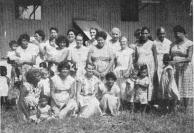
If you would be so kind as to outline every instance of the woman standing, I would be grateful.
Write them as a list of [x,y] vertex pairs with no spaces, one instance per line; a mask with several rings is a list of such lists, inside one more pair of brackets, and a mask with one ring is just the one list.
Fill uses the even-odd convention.
[[166,32],[164,28],[162,27],[161,27],[157,29],[157,38],[154,42],[154,44],[156,48],[157,52],[158,66],[158,71],[157,71],[159,82],[160,82],[161,75],[163,70],[164,65],[163,62],[163,58],[164,54],[169,54],[170,50],[170,46],[172,42],[165,37],[166,36]]
[[92,116],[96,114],[100,115],[101,114],[101,110],[99,104],[100,104],[96,97],[97,92],[99,88],[102,83],[97,77],[93,75],[93,71],[95,67],[93,64],[87,64],[85,68],[86,69],[86,73],[84,74],[82,78],[80,78],[80,85],[78,86],[77,95],[78,102],[80,106],[80,111],[79,116],[82,117],[87,118]]
[[114,72],[118,80],[117,81],[118,84],[121,89],[121,96],[122,100],[127,100],[126,91],[126,87],[123,86],[123,83],[125,83],[125,79],[128,78],[131,71],[133,67],[133,56],[134,50],[128,47],[128,42],[126,37],[124,36],[123,35],[120,39],[120,44],[121,48],[120,50],[116,52],[115,61],[115,65],[116,63],[115,67]]
[[76,47],[76,40],[75,39],[76,35],[76,31],[72,29],[69,29],[67,32],[67,37],[69,41],[69,48],[71,49],[75,47]]
[[70,70],[70,66],[68,62],[61,62],[58,66],[58,70],[59,74],[57,74],[53,77],[51,79],[51,95],[52,99],[51,104],[52,108],[54,111],[55,115],[59,117],[61,119],[69,115],[69,113],[74,113],[77,108],[77,104],[75,98],[75,90],[76,82],[74,78],[69,75]]
[[111,49],[110,48],[106,43],[107,34],[103,31],[99,31],[101,32],[98,32],[97,36],[96,36],[98,44],[97,45],[90,48],[88,57],[88,61],[93,64],[95,65],[96,69],[94,72],[95,75],[99,77],[104,78],[104,77],[110,70],[114,62],[114,56]]
[[141,35],[140,39],[137,44],[136,48],[135,61],[135,65],[136,63],[139,67],[143,65],[147,65],[148,71],[148,76],[150,81],[148,91],[148,100],[149,102],[152,101],[153,93],[153,77],[155,72],[157,72],[158,65],[157,58],[156,52],[157,54],[156,48],[153,42],[154,41],[149,40],[150,32],[149,28],[145,27],[144,26],[141,30]]
[[36,59],[36,66],[39,66],[40,63],[44,61],[45,48],[44,50],[44,48],[46,44],[45,41],[45,35],[44,31],[40,30],[39,30],[35,31],[34,39],[35,37],[37,44],[37,45],[39,48],[39,54]]
[[189,100],[193,99],[194,98],[193,79],[193,64],[192,60],[193,52],[193,42],[189,40],[186,36],[186,32],[184,28],[182,26],[178,25],[173,28],[174,34],[176,41],[172,44],[171,51],[172,52],[170,52],[174,62],[175,62],[175,68],[176,72],[175,77],[178,87],[182,101],[186,111],[188,104]]
[[25,81],[25,73],[36,64],[36,58],[39,52],[39,48],[36,45],[29,42],[30,40],[30,39],[29,35],[25,34],[24,34],[20,35],[20,36],[18,40],[18,44],[20,45],[16,50],[16,54],[19,58],[19,61],[17,63],[21,66],[22,76],[22,77]]
[[87,46],[85,47],[89,47],[97,45],[96,34],[98,33],[98,29],[93,27],[91,28],[90,29],[90,33],[91,39],[87,41],[86,41],[85,45]]
[[85,68],[88,56],[89,49],[87,47],[83,46],[83,36],[80,34],[79,33],[76,37],[76,47],[72,48],[70,52],[70,60],[71,60],[76,63],[77,73],[76,72],[77,77],[83,76],[85,73]]

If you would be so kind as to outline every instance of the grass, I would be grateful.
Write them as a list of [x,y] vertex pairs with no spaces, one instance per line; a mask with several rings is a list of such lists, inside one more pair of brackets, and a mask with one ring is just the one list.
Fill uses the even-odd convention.
[[37,125],[34,123],[18,123],[16,117],[16,113],[13,109],[8,111],[1,111],[1,125],[2,133],[59,133],[194,133],[194,118],[192,113],[188,113],[186,114],[178,112],[178,113],[174,115],[170,114],[162,116],[156,113],[151,113],[143,115],[140,113],[130,113],[126,111],[121,112],[118,116],[113,117],[109,116],[97,117],[98,116],[87,119],[79,118],[67,118],[63,120],[53,120],[42,122]]

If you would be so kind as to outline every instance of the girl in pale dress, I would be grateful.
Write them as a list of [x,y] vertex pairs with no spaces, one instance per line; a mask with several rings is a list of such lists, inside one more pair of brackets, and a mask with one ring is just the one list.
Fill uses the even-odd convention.
[[158,99],[160,99],[160,105],[163,112],[166,112],[168,107],[169,112],[174,111],[175,111],[176,101],[179,100],[180,100],[180,96],[174,77],[174,68],[169,64],[171,60],[171,58],[169,54],[164,54],[163,58],[163,62],[165,66],[163,67],[163,71],[161,75],[160,85],[159,88],[158,95]]
[[113,54],[111,49],[107,44],[105,40],[106,40],[107,36],[107,34],[103,31],[99,31],[96,37],[97,39],[98,44],[97,45],[90,48],[88,57],[88,61],[93,64],[95,65],[96,70],[94,70],[94,73],[95,75],[103,80],[105,75],[110,71],[111,71],[112,65],[113,67],[114,59],[114,54]]
[[70,51],[70,56],[69,60],[71,60],[76,63],[77,73],[76,71],[76,76],[79,77],[84,75],[85,73],[85,68],[88,56],[89,49],[87,47],[83,46],[83,36],[80,34],[79,33],[76,37],[76,47],[72,48]]
[[106,80],[105,87],[102,94],[102,98],[100,102],[100,105],[102,109],[102,113],[105,114],[117,115],[119,110],[120,104],[120,89],[116,82],[117,79],[114,73],[113,72],[109,72],[108,74],[107,72],[106,78],[105,76]]
[[176,71],[175,76],[176,82],[180,93],[181,101],[181,102],[184,106],[186,112],[189,102],[193,101],[194,95],[193,76],[193,63],[192,59],[193,53],[193,42],[188,39],[187,39],[185,30],[182,26],[178,25],[179,26],[175,26],[174,29],[173,29],[176,41],[172,44],[171,50],[170,52],[173,59],[173,61],[175,64],[175,69]]
[[147,65],[148,71],[149,82],[148,95],[148,101],[151,102],[153,97],[153,81],[154,73],[158,71],[157,70],[158,66],[156,52],[157,54],[156,48],[153,42],[154,41],[149,40],[150,32],[150,31],[147,27],[143,27],[141,31],[141,35],[140,39],[137,44],[136,48],[135,57],[135,65],[136,63],[139,67],[143,65]]
[[85,42],[85,46],[88,47],[94,46],[97,45],[96,34],[98,33],[98,29],[93,27],[90,28],[90,33],[91,39]]
[[163,56],[164,54],[168,54],[170,51],[170,46],[172,42],[165,37],[166,36],[166,32],[164,28],[162,27],[161,27],[157,29],[157,38],[154,42],[155,48],[156,46],[157,53],[158,65],[158,69],[157,73],[159,82],[160,82],[160,78],[163,70],[164,65],[163,62]]
[[[121,50],[120,48],[120,50],[116,52],[115,58],[115,62],[116,62],[115,68],[113,72],[114,72],[117,78],[117,82],[119,86],[121,89],[121,98],[123,102],[122,103],[125,101],[133,102],[133,99],[128,99],[126,93],[128,91],[126,87],[126,78],[128,78],[131,71],[133,67],[133,60],[132,55],[133,57],[134,50],[130,48],[128,48],[127,43],[128,42],[126,37],[124,36],[123,35],[120,39]],[[127,88],[129,89],[133,89],[134,88]],[[134,85],[130,86],[132,87]]]
[[147,65],[142,65],[139,70],[138,76],[136,80],[135,81],[135,93],[134,97],[135,101],[134,99],[135,105],[135,110],[137,111],[139,108],[142,114],[143,113],[146,111],[146,107],[148,103],[148,91],[149,83],[148,72]]
[[4,66],[0,66],[0,96],[1,100],[0,98],[1,102],[0,100],[2,108],[3,106],[7,108],[8,106],[8,94],[10,85],[10,81],[8,77],[7,76],[7,68]]
[[55,115],[61,119],[72,114],[75,114],[75,112],[77,109],[77,103],[75,99],[75,92],[76,82],[74,78],[69,75],[70,70],[70,66],[68,62],[61,62],[58,66],[58,70],[59,74],[57,74],[51,78],[51,95],[52,99],[51,104],[52,110],[54,111]]
[[80,110],[79,112],[79,116],[82,117],[86,118],[90,117],[94,115],[101,115],[101,110],[99,104],[100,104],[96,97],[97,92],[100,86],[102,86],[102,82],[97,77],[93,75],[93,71],[95,68],[96,67],[92,64],[87,64],[85,70],[86,68],[86,73],[85,73],[80,80],[77,91],[77,97],[79,105]]

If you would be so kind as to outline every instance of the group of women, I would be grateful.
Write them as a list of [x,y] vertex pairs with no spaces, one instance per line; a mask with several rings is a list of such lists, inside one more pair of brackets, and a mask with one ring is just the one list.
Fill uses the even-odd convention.
[[[30,40],[30,37],[26,34],[19,35],[18,44],[19,46],[15,49],[11,48],[12,52],[14,51],[17,58],[13,58],[13,53],[8,56],[10,60],[14,60],[17,65],[14,68],[18,67],[21,73],[16,76],[20,80],[22,79],[23,83],[20,88],[20,97],[18,103],[21,114],[28,119],[30,118],[30,110],[33,110],[39,107],[40,102],[45,101],[39,99],[47,97],[48,104],[51,106],[50,110],[56,117],[63,118],[69,115],[76,115],[87,118],[93,115],[103,115],[107,113],[114,115],[118,113],[120,106],[123,106],[121,101],[126,101],[133,102],[133,98],[129,100],[126,94],[126,86],[122,85],[132,76],[135,69],[140,67],[146,65],[149,80],[149,84],[147,92],[147,101],[151,106],[158,97],[162,97],[163,93],[157,93],[157,91],[163,92],[158,85],[160,81],[164,65],[163,62],[163,58],[164,54],[170,54],[172,59],[171,63],[175,70],[175,78],[178,89],[185,108],[187,107],[189,99],[194,97],[193,80],[193,64],[192,60],[193,50],[193,43],[186,36],[186,32],[182,26],[177,25],[173,29],[175,40],[173,43],[165,37],[166,33],[163,27],[158,28],[157,33],[157,40],[152,40],[150,33],[150,29],[146,27],[136,30],[134,34],[137,40],[133,43],[129,43],[127,37],[123,36],[119,28],[113,28],[111,32],[112,38],[111,40],[107,40],[107,33],[103,31],[99,31],[95,28],[90,28],[91,40],[85,41],[82,34],[78,34],[72,29],[68,30],[67,37],[63,35],[58,35],[58,28],[51,28],[49,40],[45,41],[45,33],[41,30],[35,31],[34,38]],[[49,90],[50,91],[47,95],[45,90]]]

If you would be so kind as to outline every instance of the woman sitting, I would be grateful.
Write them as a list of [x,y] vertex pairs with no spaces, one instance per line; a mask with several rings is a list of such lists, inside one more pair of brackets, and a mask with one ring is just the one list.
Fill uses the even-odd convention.
[[95,96],[97,93],[98,88],[99,88],[101,84],[102,86],[102,82],[95,76],[94,76],[93,72],[95,68],[96,67],[92,64],[86,64],[86,71],[85,75],[81,78],[78,87],[79,87],[77,93],[78,94],[77,96],[78,102],[80,106],[80,111],[79,116],[82,117],[87,118],[95,114],[101,114],[101,111],[99,105],[100,104],[96,97]]
[[70,71],[70,66],[68,62],[61,62],[58,66],[58,70],[59,74],[57,74],[53,77],[51,79],[51,98],[52,96],[51,106],[56,116],[57,116],[61,119],[64,117],[68,116],[69,113],[74,112],[77,108],[77,104],[74,98],[75,91],[75,87],[76,83],[74,78],[69,75]]
[[116,115],[118,112],[118,110],[120,106],[120,99],[119,97],[120,93],[120,89],[116,83],[117,78],[116,77],[114,73],[113,72],[109,72],[105,77],[106,81],[104,90],[101,91],[103,91],[102,95],[103,93],[100,105],[104,114],[109,113],[112,115]]
[[20,120],[28,120],[31,118],[29,117],[35,114],[32,114],[36,112],[36,111],[39,100],[41,90],[37,88],[37,85],[40,80],[41,76],[41,74],[39,70],[37,69],[30,69],[26,74],[26,82],[24,82],[22,86],[21,86],[19,99],[18,104],[18,108]]

